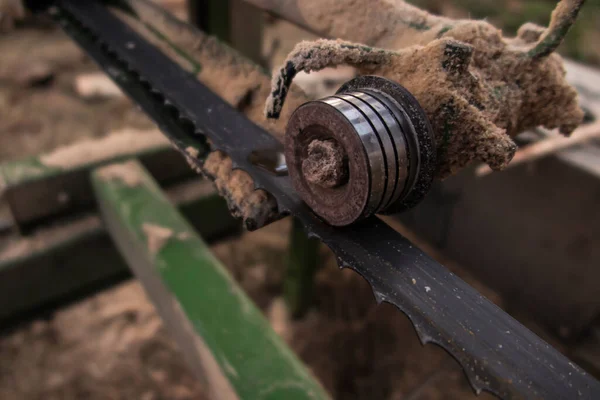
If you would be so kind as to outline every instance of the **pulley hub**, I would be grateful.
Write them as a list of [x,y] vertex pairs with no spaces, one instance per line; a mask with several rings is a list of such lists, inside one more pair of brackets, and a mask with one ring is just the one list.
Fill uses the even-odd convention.
[[376,76],[362,76],[348,82],[333,96],[306,103],[298,108],[291,117],[287,127],[285,143],[286,160],[292,182],[296,190],[313,211],[331,225],[344,226],[377,213],[389,214],[403,211],[420,202],[429,189],[432,181],[434,169],[434,146],[432,130],[424,112],[417,101],[405,88],[394,82]]

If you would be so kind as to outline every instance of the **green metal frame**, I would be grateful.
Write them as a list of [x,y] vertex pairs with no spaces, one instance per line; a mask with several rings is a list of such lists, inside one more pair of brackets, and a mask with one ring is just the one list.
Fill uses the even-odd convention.
[[[198,377],[206,381],[214,396],[220,398],[266,399],[313,399],[328,398],[327,393],[269,325],[261,313],[227,272],[181,214],[170,204],[156,183],[136,161],[116,167],[111,165],[92,173],[92,181],[106,226],[128,264],[141,281]],[[135,177],[136,184],[128,183],[118,177],[124,174]],[[113,168],[126,169],[117,174]]]
[[8,203],[14,220],[18,227],[25,230],[31,227],[38,222],[46,220],[57,215],[63,215],[92,208],[94,201],[94,196],[89,181],[89,174],[92,169],[99,166],[125,160],[136,156],[162,184],[194,175],[185,161],[168,143],[156,147],[142,151],[128,153],[87,164],[79,165],[73,168],[62,168],[45,165],[42,161],[43,156],[35,156],[20,160],[6,162],[0,165],[0,191]]
[[[42,310],[48,310],[130,277],[129,269],[112,242],[101,221],[96,214],[88,214],[40,228],[26,237],[14,231],[11,235],[0,236],[0,309],[0,321],[5,325],[12,320],[20,320]],[[225,201],[215,193],[210,182],[196,178],[189,181],[168,187],[166,194],[202,237],[208,240],[216,239],[241,231],[241,223],[230,215]],[[22,251],[13,251],[21,245]]]

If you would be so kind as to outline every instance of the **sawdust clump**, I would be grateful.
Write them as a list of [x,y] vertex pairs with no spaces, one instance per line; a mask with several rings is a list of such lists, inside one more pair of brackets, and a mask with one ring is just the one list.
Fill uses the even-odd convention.
[[248,230],[255,230],[279,218],[277,204],[274,198],[268,193],[262,189],[254,190],[254,183],[251,177],[245,172],[241,170],[232,170],[232,160],[223,153],[219,151],[215,151],[208,155],[205,164],[205,172],[214,181],[218,191],[226,199],[231,212],[234,216],[243,218],[245,225]]
[[[454,174],[474,160],[482,161],[497,171],[504,168],[513,157],[517,146],[511,138],[522,131],[540,126],[558,130],[568,136],[582,121],[583,113],[578,104],[576,91],[565,81],[565,71],[561,58],[553,53],[574,20],[581,6],[582,0],[563,0],[553,14],[550,26],[546,30],[529,23],[520,28],[517,38],[503,38],[501,31],[484,21],[454,20],[435,17],[425,19],[425,13],[401,2],[396,3],[395,8],[407,8],[409,12],[400,42],[422,43],[401,50],[379,48],[338,40],[322,40],[298,43],[272,81],[272,89],[266,105],[266,116],[278,118],[292,80],[299,71],[309,72],[343,64],[357,67],[361,74],[379,75],[400,83],[412,92],[428,115],[435,133],[438,159],[437,175],[441,178]],[[370,42],[383,41],[362,34]],[[431,38],[432,30],[438,32]],[[376,3],[379,10],[382,3]],[[337,34],[343,31],[338,27]]]
[[[576,91],[564,81],[565,72],[559,57],[555,55],[539,60],[530,59],[494,40],[485,40],[487,51],[477,50],[473,52],[472,64],[469,69],[453,59],[452,53],[465,45],[453,39],[439,39],[425,46],[406,50],[394,57],[394,61],[375,72],[400,83],[413,93],[426,112],[434,129],[438,151],[438,174],[442,177],[453,174],[474,160],[482,161],[497,170],[504,168],[514,156],[516,145],[511,138],[521,132],[541,125],[549,129],[558,128],[564,134],[570,134],[583,119],[583,113],[578,106]],[[467,40],[476,44],[484,30],[468,28],[466,34],[456,34],[463,39],[471,33],[475,34]],[[497,43],[495,47],[489,43]]]
[[302,163],[302,171],[307,181],[325,187],[333,188],[337,186],[347,179],[347,168],[344,168],[344,154],[338,143],[330,140],[323,141],[321,140],[314,140],[309,144],[307,157]]

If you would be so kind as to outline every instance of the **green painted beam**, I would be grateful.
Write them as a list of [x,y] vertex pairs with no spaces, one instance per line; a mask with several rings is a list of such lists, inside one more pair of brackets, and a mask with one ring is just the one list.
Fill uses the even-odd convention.
[[327,393],[273,330],[260,312],[215,257],[185,219],[167,200],[156,183],[143,169],[139,163],[130,162],[99,169],[92,174],[92,180],[105,224],[130,267],[141,281],[193,370],[208,385],[214,398],[269,399],[315,399],[328,398]]
[[[57,307],[130,277],[129,269],[112,242],[99,217],[93,213],[37,229],[25,237],[16,232],[0,236],[0,321],[4,326]],[[196,178],[189,181],[169,186],[166,192],[171,202],[177,205],[180,211],[206,240],[212,240],[240,232],[241,224],[230,215],[226,203],[216,192],[210,182]]]
[[[175,151],[166,139],[155,145],[149,145],[140,150],[130,151],[119,149],[118,154],[100,159],[82,160],[71,165],[62,166],[45,161],[56,157],[51,154],[36,156],[0,164],[0,193],[8,202],[14,222],[21,230],[26,230],[41,222],[45,222],[52,217],[92,209],[95,200],[89,181],[89,172],[96,167],[137,157],[159,182],[166,183],[194,175],[183,157]],[[88,148],[96,142],[100,146],[109,142],[104,138],[85,143]],[[63,151],[67,158],[70,152]],[[81,149],[85,153],[87,149]]]

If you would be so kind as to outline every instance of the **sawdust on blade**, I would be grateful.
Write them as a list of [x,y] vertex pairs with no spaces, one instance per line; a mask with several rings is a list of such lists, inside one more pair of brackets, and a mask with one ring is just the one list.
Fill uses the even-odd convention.
[[[151,26],[169,38],[170,45],[163,41],[152,40],[156,45],[167,54],[173,54],[173,45],[184,52],[194,63],[187,63],[188,70],[193,73],[193,64],[197,63],[201,67],[198,76],[199,80],[252,121],[266,130],[279,140],[283,140],[287,120],[296,107],[309,100],[296,86],[291,89],[280,120],[270,120],[264,117],[264,102],[271,90],[270,76],[263,69],[217,39],[166,17],[152,4],[138,1],[129,1],[142,23],[129,19],[130,24],[136,24],[147,39],[153,34],[140,28]],[[279,218],[274,197],[261,190],[255,191],[252,179],[241,171],[232,171],[230,158],[223,153],[211,154],[203,160],[203,167],[199,168],[195,161],[199,159],[200,151],[188,146],[186,158],[194,170],[213,179],[220,193],[225,196],[233,214],[243,219],[245,226],[249,229],[256,229],[267,223]],[[180,66],[185,64],[178,55]]]
[[185,156],[191,168],[200,174],[207,177],[213,181],[220,195],[226,199],[230,211],[234,216],[242,219],[245,227],[249,230],[257,229],[280,218],[276,201],[270,194],[263,190],[254,190],[254,180],[245,172],[240,170],[233,170],[232,161],[227,155],[219,151],[211,152],[204,161],[201,169],[197,163],[200,152],[195,148],[190,146],[185,149]]
[[140,130],[127,128],[113,133],[100,139],[86,139],[76,143],[58,148],[51,152],[40,157],[41,164],[51,167],[56,167],[66,169],[72,169],[80,166],[93,164],[108,159],[137,153],[166,146],[170,143],[165,136],[157,129],[149,130]]
[[220,151],[216,151],[209,154],[204,165],[206,174],[214,181],[218,191],[226,199],[231,212],[235,217],[243,217],[246,229],[251,230],[257,229],[279,218],[277,204],[272,195],[262,189],[254,190],[254,183],[251,177],[245,172],[241,170],[232,168],[232,160]]
[[196,164],[196,160],[199,158],[200,152],[199,150],[191,146],[188,146],[185,150],[185,156],[186,160],[191,168],[195,171],[200,174],[204,174],[201,168]]

